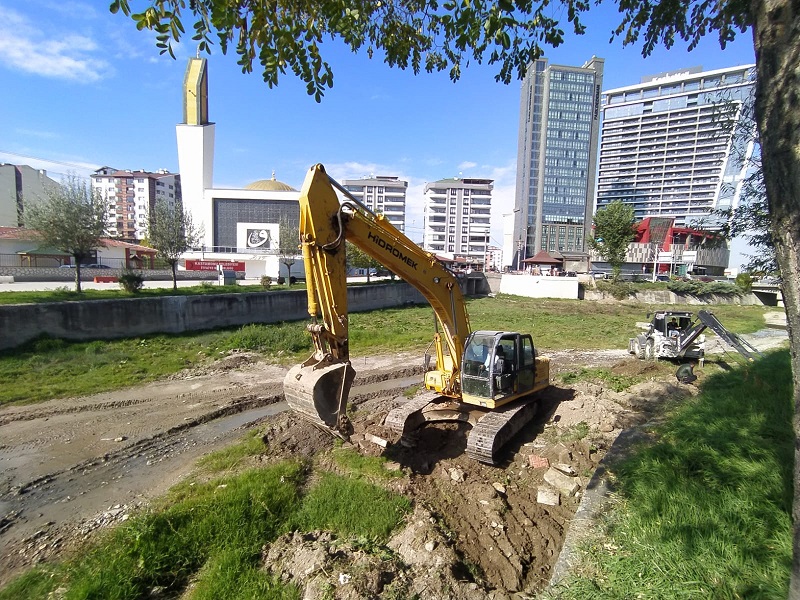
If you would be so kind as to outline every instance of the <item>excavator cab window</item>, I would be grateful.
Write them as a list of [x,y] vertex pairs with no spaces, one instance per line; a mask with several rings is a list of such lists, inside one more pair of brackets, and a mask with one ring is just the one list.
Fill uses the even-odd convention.
[[[518,334],[495,334],[489,335],[472,334],[465,350],[462,372],[462,386],[465,393],[486,398],[495,398],[511,395],[517,391],[517,380],[520,369],[520,340]],[[534,351],[530,336],[523,336],[522,341],[522,363],[531,373],[532,378],[534,359]]]

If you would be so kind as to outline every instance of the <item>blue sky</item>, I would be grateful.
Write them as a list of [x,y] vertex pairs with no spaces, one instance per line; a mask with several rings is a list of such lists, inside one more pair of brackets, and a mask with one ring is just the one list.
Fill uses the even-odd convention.
[[[495,67],[470,64],[456,84],[444,73],[414,75],[330,44],[322,52],[334,70],[334,86],[319,105],[305,93],[305,86],[287,74],[273,90],[264,85],[259,72],[243,75],[233,54],[224,57],[216,46],[209,60],[209,118],[217,124],[214,182],[217,187],[239,187],[271,175],[299,189],[308,166],[321,161],[336,179],[395,174],[409,181],[407,232],[414,239],[421,238],[424,183],[458,175],[495,179],[492,215],[492,243],[502,245],[502,215],[513,209],[520,83],[506,85],[494,82]],[[181,90],[187,58],[196,52],[188,42],[177,47],[177,60],[159,55],[150,32],[140,32],[123,16],[108,13],[108,1],[0,0],[0,161],[43,168],[56,180],[69,171],[85,174],[100,166],[154,171],[160,168],[178,171],[175,126],[182,119]],[[660,47],[650,57],[642,59],[639,47],[623,48],[619,40],[609,44],[610,32],[620,19],[612,3],[592,9],[586,36],[569,36],[563,45],[545,54],[555,64],[581,65],[593,55],[605,58],[604,90],[637,83],[642,76],[701,64],[706,70],[755,62],[751,32],[742,33],[723,51],[711,36],[690,53],[680,41],[668,51]]]

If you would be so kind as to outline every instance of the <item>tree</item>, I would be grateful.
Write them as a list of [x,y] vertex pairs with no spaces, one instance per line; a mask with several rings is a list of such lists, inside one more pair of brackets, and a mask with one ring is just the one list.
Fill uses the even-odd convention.
[[[138,28],[155,30],[161,51],[172,53],[171,44],[183,35],[182,11],[195,16],[193,40],[199,41],[202,50],[209,50],[211,32],[217,36],[224,52],[234,43],[243,71],[252,72],[254,58],[259,57],[267,85],[274,86],[287,68],[307,83],[308,93],[320,100],[325,88],[333,85],[333,73],[319,52],[322,38],[340,39],[355,52],[365,46],[369,57],[378,50],[390,66],[431,71],[450,68],[451,79],[458,80],[463,63],[484,61],[500,64],[496,78],[505,83],[522,76],[529,63],[541,54],[541,44],[556,46],[564,40],[558,16],[563,15],[577,34],[585,31],[581,16],[597,4],[583,0],[561,0],[560,7],[530,0],[460,1],[347,0],[346,4],[325,0],[310,4],[292,3],[222,2],[215,0],[149,0],[146,10],[134,14],[130,8],[131,0],[113,0],[110,10],[132,16]],[[643,55],[648,56],[657,44],[670,48],[678,38],[687,41],[692,50],[705,35],[716,35],[722,48],[737,35],[750,29],[754,40],[757,74],[755,111],[761,145],[765,187],[777,262],[780,267],[791,349],[795,408],[794,426],[796,437],[794,525],[794,554],[791,585],[792,596],[800,598],[800,113],[797,109],[800,86],[800,14],[796,0],[698,0],[694,2],[646,2],[642,0],[616,0],[621,22],[611,33],[611,39],[622,38],[623,45],[641,43]]]
[[634,239],[634,212],[633,207],[617,200],[609,204],[604,208],[597,211],[593,219],[594,227],[594,237],[589,237],[587,241],[590,247],[611,265],[614,283],[618,280],[622,264],[624,263],[629,243]]
[[347,242],[346,245],[347,263],[350,267],[362,269],[365,269],[367,274],[367,281],[369,284],[372,269],[376,270],[383,267],[381,263],[370,256],[353,244]]
[[27,198],[24,210],[24,222],[26,227],[35,231],[35,235],[43,247],[59,250],[72,256],[75,264],[75,290],[81,293],[81,266],[84,261],[92,256],[95,250],[102,245],[102,239],[105,233],[106,204],[98,194],[92,191],[88,184],[74,174],[69,174],[58,186],[49,186],[45,188],[45,197],[38,202],[30,204]]
[[[756,254],[749,255],[749,262],[742,267],[749,272],[779,273],[771,229],[771,218],[768,209],[761,153],[760,140],[756,126],[755,107],[755,97],[752,95],[741,104],[730,101],[724,103],[721,107],[722,118],[725,123],[724,132],[733,136],[731,147],[731,161],[745,171],[745,177],[741,184],[739,205],[735,208],[712,211],[711,218],[719,220],[723,223],[720,233],[727,239],[741,237],[746,239],[750,247],[756,249]],[[735,193],[737,184],[724,183],[722,192],[731,194]]]
[[299,224],[293,223],[286,217],[280,217],[279,227],[278,253],[280,257],[280,262],[287,267],[286,283],[287,287],[291,284],[291,267],[296,261],[299,251]]
[[157,200],[150,218],[148,235],[151,246],[157,250],[159,255],[166,263],[170,265],[173,283],[173,289],[177,291],[177,264],[181,256],[190,249],[197,246],[202,234],[201,230],[195,226],[190,213],[177,204],[171,205],[163,200]]

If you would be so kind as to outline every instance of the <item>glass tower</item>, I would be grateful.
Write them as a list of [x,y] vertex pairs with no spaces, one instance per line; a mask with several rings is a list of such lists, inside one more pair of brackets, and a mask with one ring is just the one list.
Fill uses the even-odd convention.
[[594,176],[597,158],[596,151],[599,132],[599,106],[603,75],[604,59],[594,57],[581,67],[551,65],[543,57],[530,65],[521,90],[514,228],[515,257],[512,266],[519,268],[519,260],[535,255],[539,250],[577,255],[585,253],[585,235],[591,221],[594,192]]
[[753,90],[753,64],[704,72],[701,66],[645,77],[637,84],[603,92],[603,127],[600,151],[597,192],[597,209],[617,200],[633,205],[636,221],[649,216],[673,218],[676,226],[690,226],[706,219],[713,209],[736,208],[754,146],[752,133],[742,130],[752,126],[751,120],[741,118],[742,111]]

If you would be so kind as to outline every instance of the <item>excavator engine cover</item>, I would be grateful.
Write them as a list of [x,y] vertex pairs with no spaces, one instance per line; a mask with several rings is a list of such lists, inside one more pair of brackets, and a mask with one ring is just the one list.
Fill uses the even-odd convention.
[[312,364],[297,365],[288,372],[284,380],[284,394],[290,407],[314,423],[336,431],[346,436],[348,435],[348,423],[346,415],[347,398],[355,376],[355,371],[349,362],[339,363],[326,363],[323,361]]

